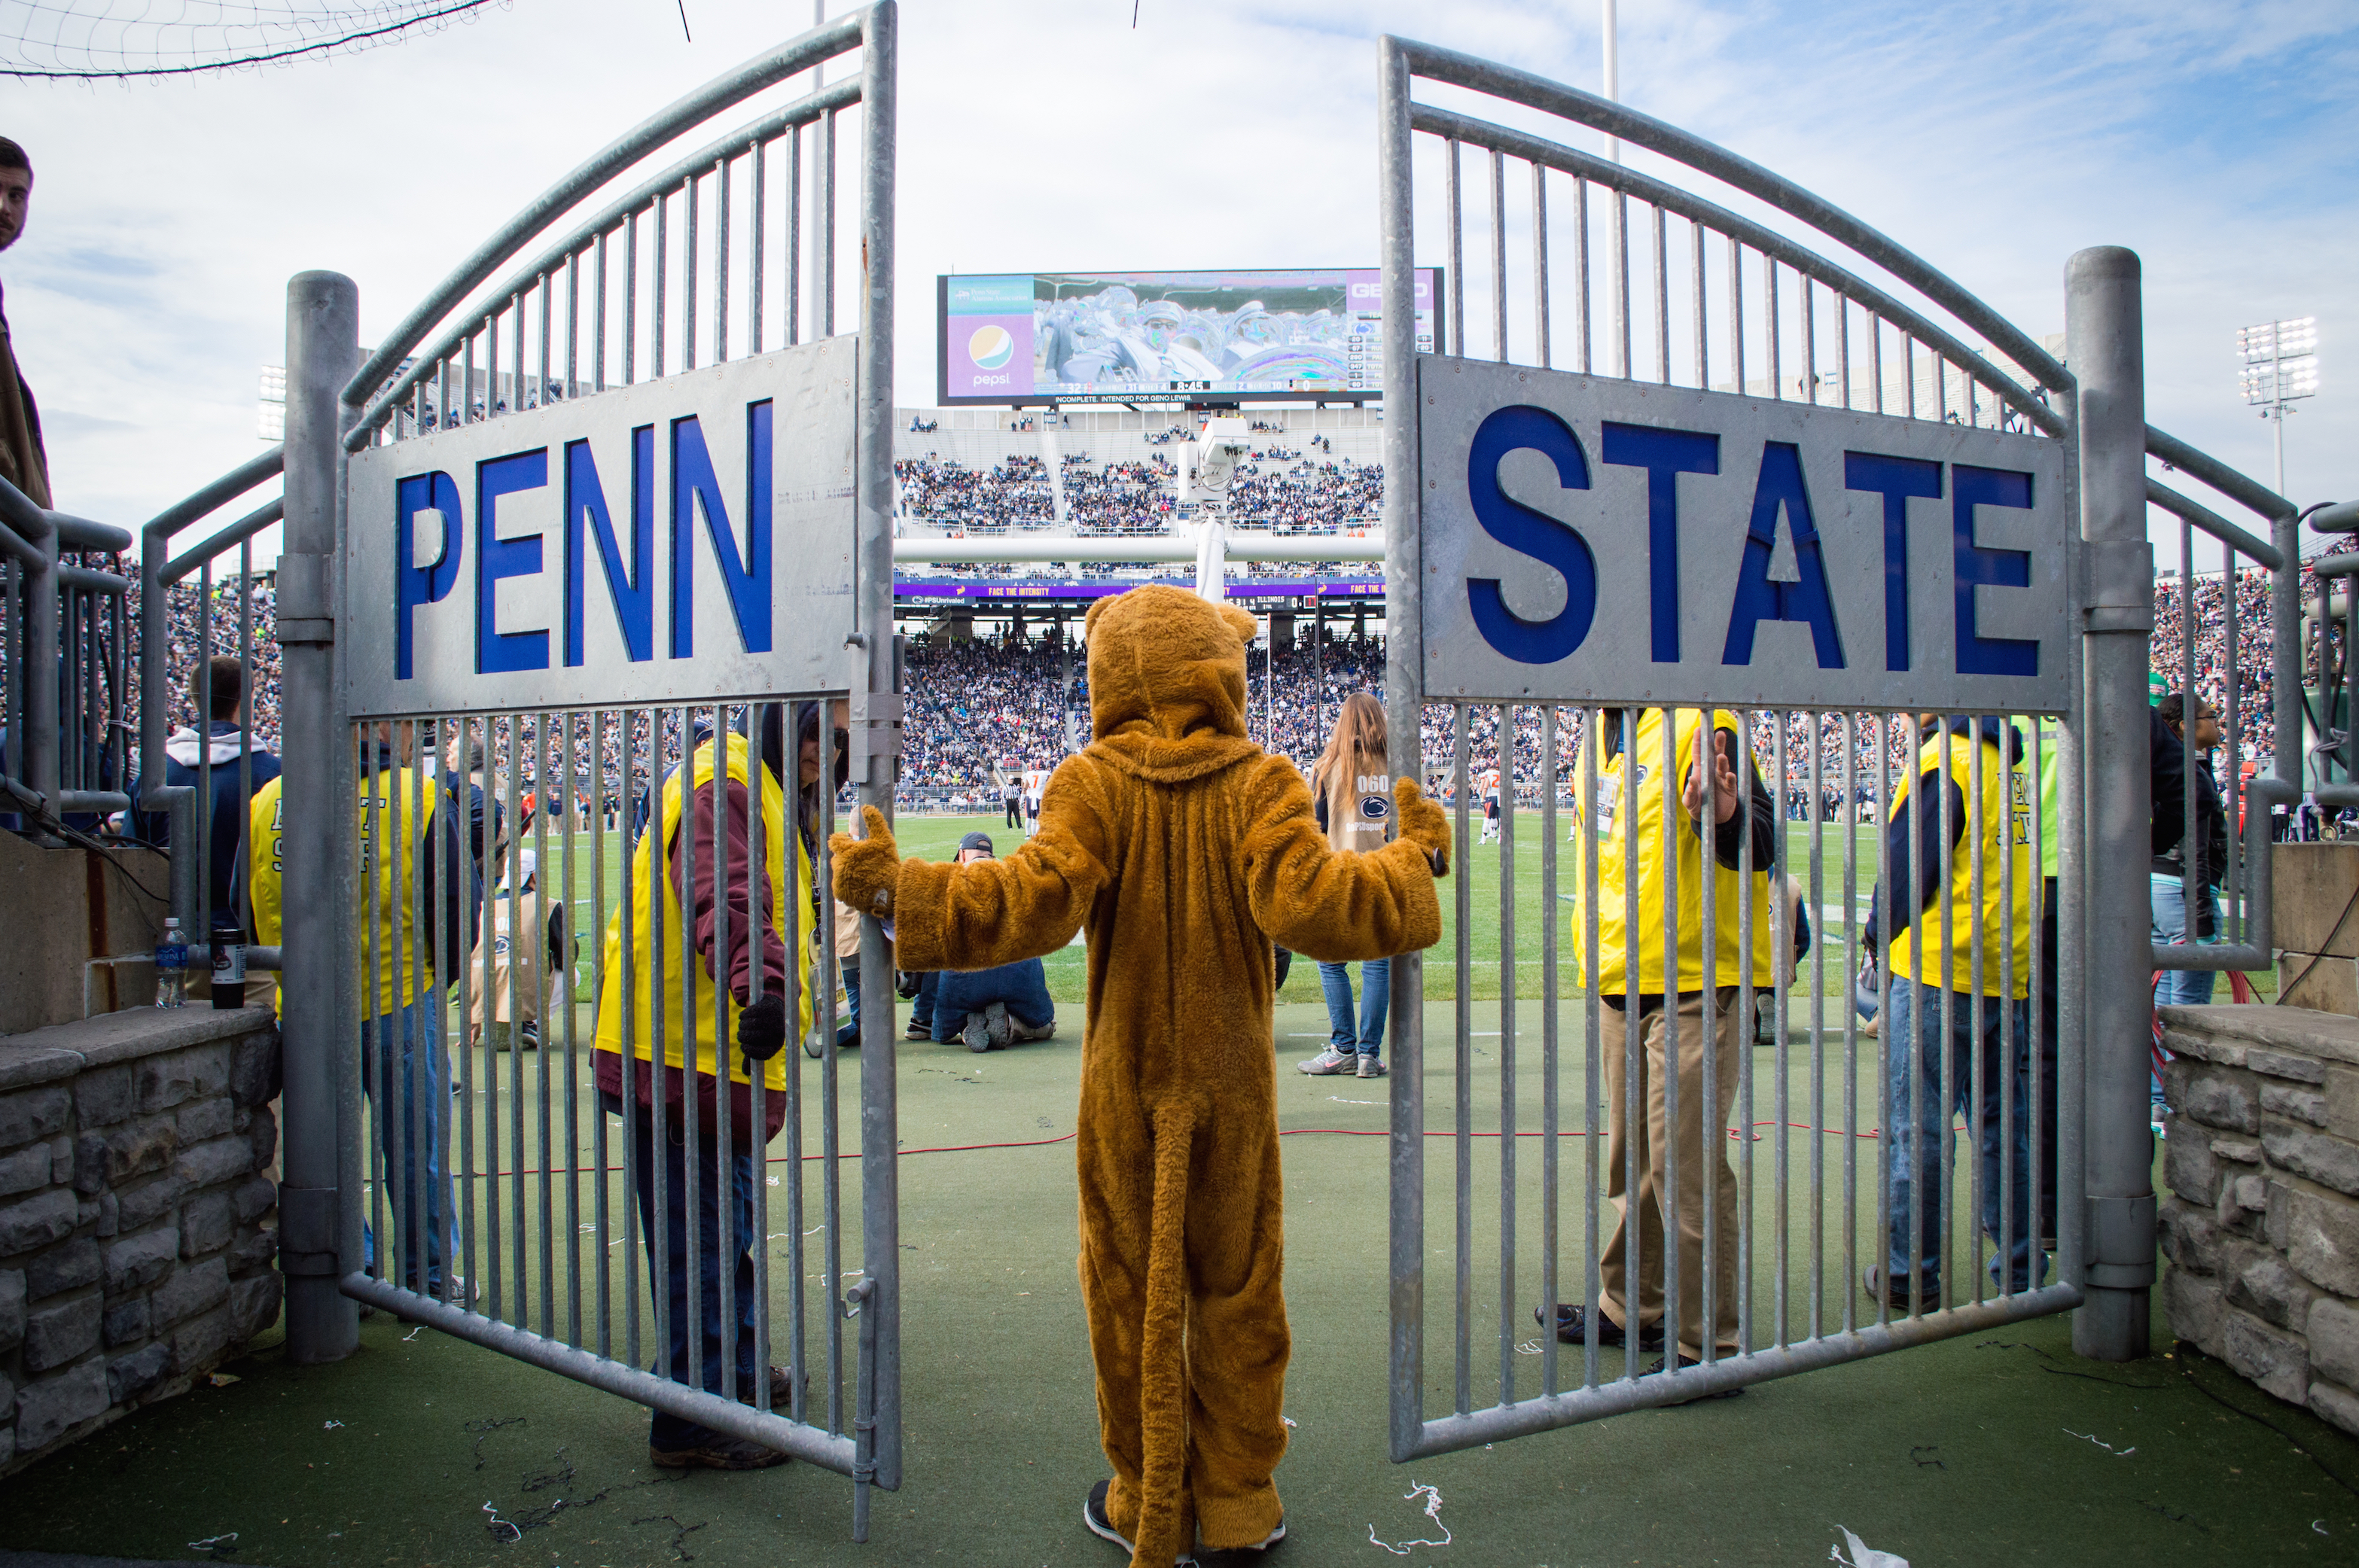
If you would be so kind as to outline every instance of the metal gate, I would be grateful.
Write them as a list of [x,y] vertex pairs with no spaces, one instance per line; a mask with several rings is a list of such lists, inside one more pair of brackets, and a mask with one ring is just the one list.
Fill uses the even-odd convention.
[[[290,1346],[299,1359],[332,1359],[353,1345],[353,1298],[854,1479],[854,1537],[864,1539],[870,1484],[897,1487],[900,1465],[894,1020],[890,985],[863,1008],[860,1054],[840,1065],[826,843],[846,773],[859,799],[890,809],[899,676],[891,635],[890,424],[896,5],[875,3],[760,56],[683,98],[570,174],[478,250],[363,361],[350,280],[322,272],[290,284],[286,552],[277,579],[287,736],[283,867],[288,1183],[281,1195]],[[785,992],[786,1049],[733,1089],[731,930],[742,1001]],[[692,151],[673,144],[767,88],[790,98]],[[690,819],[693,784],[742,762],[742,807],[716,786],[709,825]],[[752,1277],[704,1255],[751,1211]],[[880,931],[863,922],[869,974],[890,973]],[[743,843],[748,873],[731,890],[720,847]],[[854,331],[840,326],[839,272],[856,295]],[[545,250],[495,284],[495,272],[550,234]],[[677,778],[680,817],[665,832],[667,785]],[[818,1019],[800,1037],[793,1021],[807,1000]]]
[[[2271,571],[2265,600],[2279,637],[2273,711],[2288,715],[2293,514],[2278,498],[2144,425],[2136,256],[2084,251],[2070,268],[2064,363],[1917,257],[1839,210],[1731,154],[1607,101],[1481,59],[1387,37],[1378,78],[1392,766],[1444,795],[1458,825],[1449,959],[1393,965],[1390,1447],[1397,1461],[1644,1408],[2071,1307],[2084,1354],[2143,1354],[2155,1235],[2145,1102],[2147,1021],[2146,780],[2134,766],[2083,771],[2083,758],[2144,757],[2145,640],[2153,627],[2148,497]],[[2265,857],[2238,856],[2226,891],[2240,945],[2170,962],[2224,968],[2267,945]],[[2142,476],[2148,448],[2270,523],[2269,544]],[[1925,794],[1952,802],[1919,853],[1931,890],[1891,861],[1889,819]],[[1416,262],[1446,263],[1449,357],[1421,351]],[[1623,143],[1720,183],[1762,221],[1619,163]],[[1426,1268],[1448,1255],[1450,1357],[1428,1368]],[[1448,996],[1451,1059],[1427,1071],[1427,1003]],[[1547,118],[1605,136],[1611,160],[1524,128]],[[1734,799],[1687,737],[1724,734]],[[1880,287],[1791,235],[1837,243],[1893,284]],[[2256,803],[2283,794],[2283,761],[2249,787]],[[1446,1240],[1428,1235],[1428,1199],[1451,1206]],[[1448,1139],[1449,1172],[1428,1178],[1429,1139]],[[1413,100],[1413,79],[1442,84],[1449,107]],[[1450,1098],[1430,1129],[1428,1088]]]

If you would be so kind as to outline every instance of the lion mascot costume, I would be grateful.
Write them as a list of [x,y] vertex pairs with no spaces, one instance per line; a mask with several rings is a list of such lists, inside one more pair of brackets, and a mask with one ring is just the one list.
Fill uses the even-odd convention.
[[1328,962],[1363,960],[1430,947],[1440,935],[1434,877],[1446,871],[1450,833],[1444,814],[1405,779],[1396,788],[1399,836],[1375,852],[1331,850],[1299,771],[1247,739],[1245,646],[1255,632],[1251,616],[1173,588],[1152,584],[1096,601],[1085,621],[1093,743],[1059,766],[1045,791],[1038,833],[1008,858],[960,865],[900,860],[883,815],[869,807],[864,840],[834,837],[834,892],[852,908],[895,920],[900,967],[910,970],[981,968],[1052,953],[1087,931],[1087,1010],[1078,1120],[1081,1269],[1104,1452],[1114,1472],[1084,1508],[1090,1528],[1131,1547],[1136,1568],[1162,1568],[1196,1549],[1262,1548],[1284,1534],[1273,1473],[1288,1442],[1281,1409],[1290,1343],[1282,1294],[1282,1200],[1272,1046],[1275,944]]

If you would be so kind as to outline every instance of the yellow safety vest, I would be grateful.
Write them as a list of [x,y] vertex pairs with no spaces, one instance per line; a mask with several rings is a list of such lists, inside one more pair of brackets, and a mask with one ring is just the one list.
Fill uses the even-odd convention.
[[[683,1001],[691,1010],[697,1047],[693,1071],[717,1078],[714,1012],[717,999],[723,1010],[720,1038],[727,1044],[728,1078],[750,1084],[735,1043],[739,1006],[700,960],[690,963],[683,984],[682,910],[673,892],[671,845],[687,799],[713,776],[713,747],[710,740],[697,749],[689,769],[676,769],[664,784],[658,823],[639,838],[630,874],[631,949],[625,957],[621,909],[608,919],[595,1047],[648,1061],[655,1034],[655,901],[661,900],[664,987],[661,1022],[665,1065],[685,1069]],[[796,863],[795,940],[788,945],[790,964],[810,953],[816,921],[808,894],[810,867],[799,833],[791,831],[788,800],[778,783],[766,768],[760,769],[764,861],[774,910],[788,907],[785,860],[791,849]],[[747,785],[750,763],[745,738],[729,732],[725,758],[726,778]],[[791,1050],[811,1026],[811,997],[805,984],[787,1049]],[[766,1064],[764,1084],[771,1090],[786,1088],[783,1052]],[[625,1043],[625,975],[634,983],[627,1046]],[[742,896],[730,903],[732,927],[745,917]],[[726,955],[714,955],[725,973]]]
[[[1908,927],[1893,938],[1887,962],[1892,975],[1960,993],[2027,998],[2038,871],[2030,827],[2030,791],[2036,785],[2025,767],[2006,762],[1999,747],[1981,738],[1945,731],[1920,746],[1916,768],[1903,780],[1892,801],[1895,814],[1909,800],[1919,777],[1930,773],[1939,781],[1942,755],[1948,754],[1949,780],[1964,796],[1968,832],[1952,847],[1946,894],[1913,914]],[[1950,952],[1946,983],[1939,958],[1946,911]],[[2010,937],[2006,912],[2012,893],[2012,977],[2005,969]],[[1982,959],[1978,979],[1974,959],[1978,935]]]
[[[375,771],[363,780],[357,802],[357,838],[361,857],[362,901],[357,910],[360,994],[368,997],[375,974],[372,1017],[386,1015],[416,1000],[427,989],[420,977],[431,968],[432,914],[420,920],[418,903],[419,846],[432,830],[441,790],[433,780],[420,780],[410,767]],[[248,881],[257,941],[264,946],[280,946],[283,929],[283,780],[274,778],[257,790],[249,806]],[[414,811],[419,816],[414,832],[409,826]]]
[[[1575,958],[1586,966],[1585,919],[1579,902],[1588,885],[1585,860],[1593,849],[1597,860],[1598,988],[1602,995],[1659,994],[1664,990],[1665,865],[1661,766],[1663,710],[1639,709],[1633,741],[1625,751],[1597,762],[1598,792],[1593,808],[1584,787],[1585,766],[1574,771],[1575,810],[1589,830],[1576,836],[1571,926]],[[1696,824],[1674,801],[1678,825],[1671,831],[1678,904],[1677,991],[1698,991],[1705,986],[1701,929],[1703,870],[1712,868],[1716,937],[1713,985],[1734,987],[1746,979],[1740,938],[1740,900],[1747,881],[1712,857]],[[1750,980],[1762,988],[1775,983],[1767,868],[1756,866],[1750,880],[1753,916]],[[1679,778],[1692,762],[1700,712],[1680,708],[1672,737]],[[1625,876],[1635,873],[1638,920],[1636,979],[1629,976]],[[1635,811],[1636,873],[1626,869],[1625,810]],[[1740,776],[1740,821],[1750,809],[1751,780]],[[1735,716],[1721,709],[1713,714],[1714,728],[1742,729]],[[1593,732],[1582,743],[1597,749],[1603,737]]]
[[[278,946],[282,940],[282,901],[283,862],[281,846],[284,826],[282,778],[274,777],[262,785],[250,800],[247,835],[247,890],[255,940],[261,946]],[[283,1017],[284,986],[272,987],[274,1012]]]

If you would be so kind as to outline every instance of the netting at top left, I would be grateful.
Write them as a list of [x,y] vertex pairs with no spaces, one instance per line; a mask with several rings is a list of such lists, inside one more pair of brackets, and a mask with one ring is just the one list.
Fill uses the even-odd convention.
[[318,58],[389,43],[450,24],[504,0],[292,0],[244,4],[217,0],[0,0],[0,77],[63,80],[124,79],[186,75]]

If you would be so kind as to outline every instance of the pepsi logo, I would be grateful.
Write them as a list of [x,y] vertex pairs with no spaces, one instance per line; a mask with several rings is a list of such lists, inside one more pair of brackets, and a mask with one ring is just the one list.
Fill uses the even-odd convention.
[[1014,354],[1015,341],[1012,334],[1005,328],[995,324],[987,324],[976,330],[970,339],[967,349],[971,362],[981,370],[997,370],[1006,365]]

